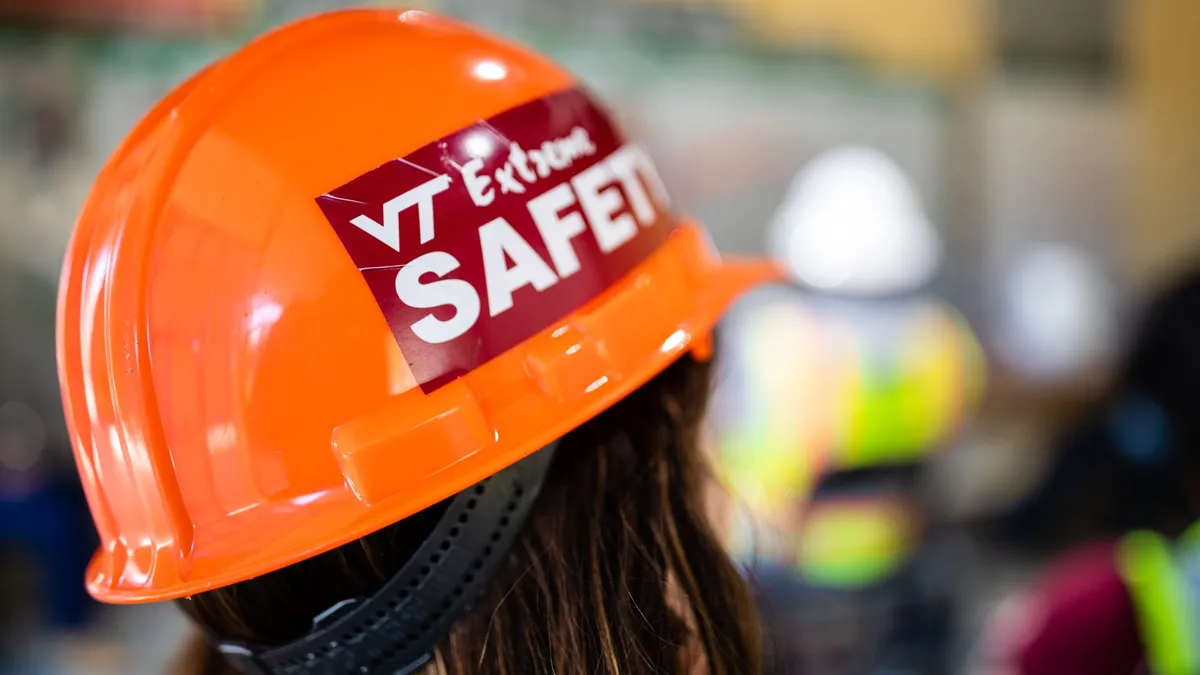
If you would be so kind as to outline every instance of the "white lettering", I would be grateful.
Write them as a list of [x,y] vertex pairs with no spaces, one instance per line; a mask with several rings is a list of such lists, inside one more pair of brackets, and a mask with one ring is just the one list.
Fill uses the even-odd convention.
[[480,207],[486,206],[494,202],[495,192],[491,187],[492,179],[485,175],[477,175],[483,167],[483,161],[479,158],[474,158],[459,168],[469,195],[473,202]]
[[644,149],[636,145],[625,146],[630,147],[637,161],[635,163],[640,170],[640,174],[650,189],[659,204],[669,208],[671,201],[668,192],[652,160]]
[[626,145],[613,154],[607,161],[610,165],[626,194],[635,217],[641,225],[648,226],[655,221],[657,213],[637,173],[640,163],[638,150],[636,146]]
[[580,270],[580,261],[573,247],[572,239],[586,230],[587,226],[579,212],[572,211],[564,216],[560,212],[576,203],[575,196],[569,184],[562,183],[536,198],[529,201],[527,207],[541,235],[560,278],[566,278]]
[[575,127],[569,136],[561,141],[560,144],[566,157],[571,161],[580,157],[593,154],[597,151],[588,134],[587,130],[581,127]]
[[[649,156],[638,146],[629,144],[527,202],[526,209],[546,248],[548,261],[503,217],[493,219],[478,229],[489,314],[495,317],[514,307],[513,293],[529,285],[540,293],[581,271],[584,263],[575,247],[577,237],[590,229],[602,254],[611,253],[636,237],[640,226],[652,226],[669,199]],[[398,268],[394,283],[398,299],[413,309],[437,310],[444,316],[453,308],[453,315],[444,320],[431,311],[411,324],[412,333],[428,344],[441,344],[461,337],[476,325],[482,313],[483,291],[464,279],[444,278],[461,267],[458,258],[447,252],[430,250]],[[523,194],[537,181],[597,151],[586,130],[578,126],[564,138],[544,142],[537,149],[527,150],[512,142],[503,167],[485,170],[483,158],[475,158],[458,167],[471,200],[480,207],[494,203],[497,194]],[[442,174],[384,203],[382,224],[365,215],[356,216],[351,223],[395,251],[400,252],[400,213],[416,206],[422,246],[435,239],[434,198],[451,187],[452,177]]]
[[549,175],[551,169],[547,158],[544,153],[539,150],[532,150],[528,152],[529,157],[534,163],[536,172],[539,177],[544,178]]
[[[479,228],[479,233],[488,297],[490,315],[495,316],[513,307],[512,292],[531,283],[536,290],[543,291],[559,282],[555,274],[536,252],[512,227],[504,218],[497,218]],[[508,267],[508,258],[513,260],[513,267]]]
[[568,167],[568,161],[565,155],[561,150],[561,141],[544,141],[541,147],[541,151],[545,155],[547,163],[555,170],[560,170]]
[[513,177],[513,167],[510,163],[497,170],[495,174],[497,182],[500,186],[503,193],[512,193],[523,194],[525,191],[525,186]]
[[509,156],[509,162],[516,170],[522,180],[531,184],[536,181],[537,175],[530,168],[528,162],[528,156],[518,143],[512,143]]
[[613,217],[624,206],[624,200],[618,187],[612,184],[617,178],[608,160],[598,163],[574,177],[572,183],[577,193],[581,205],[602,252],[610,253],[636,236],[638,226],[631,215],[626,213]]
[[484,163],[480,157],[476,157],[458,169],[462,174],[472,201],[479,207],[489,206],[494,200],[496,193],[491,183],[496,182],[503,194],[524,194],[527,186],[549,176],[552,172],[570,167],[576,159],[596,153],[597,149],[585,128],[576,126],[566,137],[544,141],[538,148],[527,151],[515,142],[510,144],[507,159],[503,165],[487,174],[482,174]]
[[414,205],[418,206],[418,214],[421,244],[428,243],[435,236],[434,220],[433,197],[448,189],[451,183],[449,176],[440,175],[384,203],[383,208],[383,224],[378,223],[368,216],[361,215],[351,220],[352,224],[391,248],[396,252],[400,251],[399,213]]
[[422,255],[399,269],[395,281],[395,290],[400,300],[410,307],[421,309],[428,309],[449,305],[455,308],[455,315],[448,320],[440,320],[431,313],[411,325],[412,332],[422,340],[431,344],[440,344],[454,339],[464,334],[474,325],[480,314],[480,299],[476,290],[469,282],[459,279],[442,279],[426,283],[421,283],[421,278],[428,273],[442,277],[458,268],[460,263],[449,253],[434,251]]

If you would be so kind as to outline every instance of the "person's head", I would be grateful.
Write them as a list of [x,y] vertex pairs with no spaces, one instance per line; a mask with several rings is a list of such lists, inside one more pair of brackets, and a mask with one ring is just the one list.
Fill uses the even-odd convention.
[[99,176],[69,247],[60,290],[59,357],[64,399],[80,472],[102,543],[87,575],[91,594],[112,603],[177,600],[205,634],[189,670],[279,675],[443,671],[454,673],[684,673],[703,663],[712,674],[753,672],[758,666],[752,614],[743,585],[709,529],[700,427],[708,394],[711,332],[721,312],[742,290],[778,275],[773,266],[719,260],[699,225],[675,215],[650,159],[571,76],[543,58],[457,23],[419,12],[347,11],[308,19],[267,35],[205,70],[173,92],[136,127]]
[[1008,526],[1018,537],[1055,548],[1144,526],[1170,533],[1178,532],[1200,517],[1200,348],[1200,268],[1195,266],[1154,295],[1141,317],[1107,392],[1055,437],[1057,460],[1047,480],[1017,510]]
[[1120,456],[1140,473],[1150,476],[1152,485],[1146,494],[1140,495],[1161,504],[1163,512],[1152,517],[1175,520],[1169,527],[1181,527],[1200,517],[1200,266],[1195,266],[1175,279],[1153,299],[1144,314],[1125,358],[1121,363],[1109,405],[1106,427]]

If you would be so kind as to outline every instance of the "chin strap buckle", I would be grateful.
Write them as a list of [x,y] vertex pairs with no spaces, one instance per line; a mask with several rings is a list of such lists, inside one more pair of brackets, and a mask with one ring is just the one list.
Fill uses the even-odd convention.
[[228,663],[241,673],[245,675],[272,675],[255,657],[254,652],[243,646],[231,643],[221,643],[215,646]]

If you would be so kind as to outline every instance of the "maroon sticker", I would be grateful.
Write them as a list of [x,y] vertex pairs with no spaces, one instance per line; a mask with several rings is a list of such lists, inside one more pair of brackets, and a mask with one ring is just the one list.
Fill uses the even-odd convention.
[[604,113],[583,91],[569,90],[517,107],[425,146],[402,159],[392,160],[316,200],[373,292],[419,385],[428,393],[513,347],[593,298],[643,261],[668,235],[674,224],[665,190],[647,154],[639,146],[626,142]]

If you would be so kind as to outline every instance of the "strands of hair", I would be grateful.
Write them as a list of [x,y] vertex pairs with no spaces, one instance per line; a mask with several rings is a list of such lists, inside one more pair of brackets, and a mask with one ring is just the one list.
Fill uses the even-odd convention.
[[[756,613],[744,583],[711,529],[706,495],[711,479],[699,439],[711,381],[710,365],[685,357],[609,410],[563,438],[537,504],[490,590],[471,613],[460,620],[424,672],[441,675],[544,675],[582,672],[612,675],[742,675],[761,672]],[[184,609],[208,634],[264,645],[280,644],[304,635],[316,615],[343,598],[369,596],[402,566],[437,520],[441,505],[343,547],[275,573],[181,601]],[[199,642],[181,659],[181,675],[228,675],[232,672],[215,651]]]

